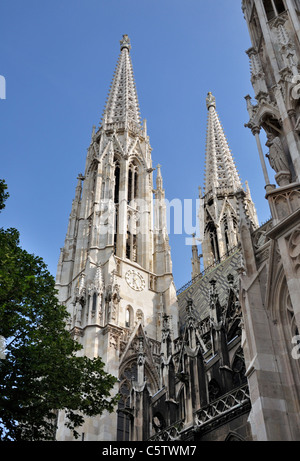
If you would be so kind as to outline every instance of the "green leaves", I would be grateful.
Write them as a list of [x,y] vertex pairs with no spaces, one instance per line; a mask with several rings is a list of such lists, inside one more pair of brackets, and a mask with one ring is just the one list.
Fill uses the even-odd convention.
[[5,207],[5,202],[9,196],[9,194],[7,191],[7,186],[4,180],[0,180],[0,210],[4,209]]
[[[73,340],[65,327],[68,314],[65,307],[59,304],[56,295],[55,282],[42,259],[28,253],[19,246],[19,232],[15,229],[0,229],[0,337],[4,338],[6,343],[5,358],[0,354],[0,440],[54,440],[56,419],[58,410],[65,410],[67,417],[67,425],[77,437],[76,427],[82,425],[84,415],[91,416],[99,415],[105,410],[112,412],[119,397],[111,398],[110,393],[116,381],[114,377],[104,372],[104,365],[100,358],[91,359],[77,356],[81,346]],[[0,204],[4,202],[3,195],[5,191],[0,189]]]

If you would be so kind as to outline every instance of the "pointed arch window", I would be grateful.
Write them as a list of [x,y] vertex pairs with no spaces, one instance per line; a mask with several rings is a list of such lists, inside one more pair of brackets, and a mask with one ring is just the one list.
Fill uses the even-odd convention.
[[97,166],[95,165],[93,170],[92,185],[92,191],[95,197],[96,190],[97,176]]
[[211,246],[211,250],[215,261],[219,261],[220,259],[219,243],[218,242],[217,230],[215,225],[212,221],[208,223],[207,227],[207,231],[209,234],[210,242]]
[[229,232],[228,226],[227,217],[224,217],[223,221],[224,235],[225,245],[226,249],[226,253],[228,253],[230,249]]
[[133,191],[134,195],[134,199],[136,199],[138,195],[138,174],[137,170],[135,170],[134,175],[134,186]]
[[253,6],[252,14],[249,25],[250,27],[250,35],[251,35],[254,46],[257,47],[261,40],[262,35],[262,31],[255,4]]
[[125,324],[126,328],[131,328],[133,325],[133,310],[132,306],[128,305],[126,309],[125,316]]
[[93,293],[92,302],[92,314],[95,314],[97,306],[97,298],[98,296],[96,292]]
[[89,214],[93,213],[92,212],[93,207],[96,200],[97,185],[98,173],[98,165],[96,162],[92,162],[88,173],[89,187]]
[[137,365],[135,362],[130,365],[128,365],[122,373],[120,377],[120,388],[119,390],[120,398],[118,406],[117,436],[117,441],[129,441],[130,435],[130,425],[131,421],[130,416],[130,412],[131,404],[130,397],[132,386],[132,381],[137,381]]
[[182,387],[178,395],[177,401],[179,402],[179,408],[178,410],[179,414],[181,420],[185,419],[186,415],[185,405],[186,405],[185,391],[184,387]]
[[130,259],[131,255],[131,234],[128,230],[127,232],[126,247],[126,258],[129,259]]
[[133,177],[132,170],[133,169],[129,168],[128,175],[128,204],[130,204],[132,200],[132,187]]
[[133,235],[132,241],[131,258],[132,261],[137,262],[137,239],[136,235]]
[[130,211],[128,214],[128,221],[127,225],[128,229],[127,231],[126,246],[126,258],[129,259],[134,262],[137,262],[137,241],[136,228],[135,217],[134,212]]
[[115,178],[115,185],[114,198],[114,202],[116,205],[119,204],[119,198],[120,180],[120,166],[118,161],[115,161],[115,170],[114,174]]
[[222,222],[222,226],[223,236],[225,247],[226,253],[229,253],[232,248],[236,245],[237,245],[237,222],[236,218],[232,213],[228,212],[228,214],[223,217]]
[[286,9],[284,3],[284,1],[282,0],[273,0],[274,2],[275,7],[277,14],[279,14],[283,13]]
[[286,10],[283,0],[263,0],[263,2],[268,22]]
[[137,247],[138,241],[137,237],[138,217],[138,208],[136,200],[138,198],[139,186],[139,180],[138,167],[134,160],[129,164],[128,173],[128,181],[127,200],[128,204],[127,225],[126,252],[126,258],[134,262],[137,262]]
[[136,165],[132,162],[129,166],[128,173],[128,204],[130,205],[132,201],[136,199],[138,195],[138,169]]
[[115,182],[114,189],[114,198],[115,212],[114,233],[114,251],[116,255],[117,253],[117,242],[118,238],[119,222],[119,202],[120,180],[120,166],[119,162],[115,158],[114,163],[115,167],[114,172],[114,178]]

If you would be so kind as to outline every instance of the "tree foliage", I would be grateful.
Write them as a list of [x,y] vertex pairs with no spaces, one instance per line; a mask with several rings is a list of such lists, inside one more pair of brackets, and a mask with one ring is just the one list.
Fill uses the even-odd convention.
[[[67,425],[77,438],[79,427],[83,424],[84,416],[96,416],[106,410],[112,412],[119,396],[111,397],[111,391],[116,379],[104,371],[104,365],[100,358],[90,359],[80,354],[81,347],[71,336],[65,327],[68,315],[65,307],[59,304],[56,295],[55,282],[42,259],[28,253],[20,247],[18,230],[0,228],[0,338],[4,339],[5,351],[0,352],[0,440],[53,440],[55,431],[57,411],[65,410]],[[5,184],[2,180],[0,204],[4,205]]]
[[0,178],[0,209],[1,211],[4,207],[5,209],[5,202],[9,195],[7,191],[7,185],[4,180],[1,180]]

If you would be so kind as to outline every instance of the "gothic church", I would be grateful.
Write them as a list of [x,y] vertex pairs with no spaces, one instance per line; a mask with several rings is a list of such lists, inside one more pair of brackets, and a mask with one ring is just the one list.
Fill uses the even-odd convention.
[[[300,93],[300,0],[242,0],[242,8],[253,46],[247,51],[250,61],[253,97],[246,95],[245,119],[249,115],[246,125],[256,138],[258,156],[265,180],[265,197],[269,203],[271,219],[260,228],[248,183],[243,189],[217,110],[217,103],[212,93],[207,94],[207,128],[205,186],[200,192],[200,216],[201,256],[195,239],[192,248],[192,280],[179,290],[174,284],[167,226],[165,196],[161,168],[157,166],[155,177],[146,122],[141,119],[130,54],[131,42],[126,34],[120,42],[120,53],[100,127],[93,130],[83,175],[79,175],[65,240],[58,264],[56,283],[60,302],[66,305],[70,315],[69,333],[83,345],[83,353],[90,357],[101,356],[107,371],[119,379],[113,391],[122,394],[116,412],[86,419],[81,431],[84,441],[287,441],[300,440],[300,360],[294,350],[300,337]],[[59,413],[56,440],[72,440],[72,435],[64,423],[64,412]],[[268,156],[263,155],[260,133],[263,129],[267,137]],[[266,162],[270,162],[275,178],[269,178]],[[203,257],[204,271],[200,271],[200,257]]]

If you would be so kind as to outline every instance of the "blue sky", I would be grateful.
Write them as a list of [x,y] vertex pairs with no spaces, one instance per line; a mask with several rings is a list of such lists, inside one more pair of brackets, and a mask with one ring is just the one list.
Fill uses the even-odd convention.
[[[251,45],[239,0],[36,0],[2,0],[0,16],[0,74],[6,79],[6,100],[0,100],[0,129],[1,177],[7,181],[10,195],[5,211],[1,215],[1,227],[17,227],[21,234],[21,244],[24,249],[43,258],[51,273],[55,275],[60,249],[63,245],[78,173],[84,173],[85,160],[93,125],[99,125],[119,53],[119,41],[123,34],[128,34],[132,44],[131,54],[142,118],[146,118],[152,149],[153,165],[161,164],[167,199],[196,200],[198,196],[198,186],[203,186],[206,125],[207,112],[205,102],[207,92],[212,91],[216,98],[218,111],[243,183],[248,180],[260,223],[269,219],[269,208],[264,196],[264,183],[254,137],[244,126],[248,119],[244,97],[249,94],[253,96],[248,58],[245,52]],[[191,278],[191,248],[185,245],[186,235],[173,235],[172,228],[170,238],[175,282],[178,289]]]

